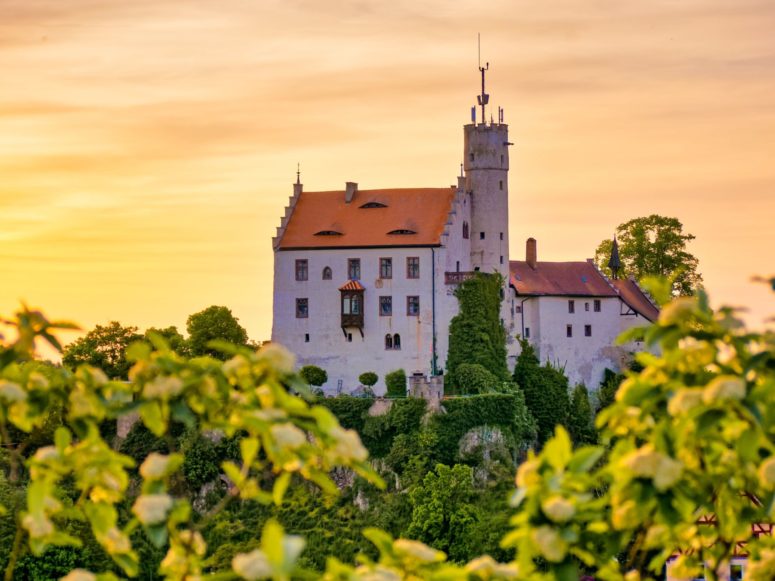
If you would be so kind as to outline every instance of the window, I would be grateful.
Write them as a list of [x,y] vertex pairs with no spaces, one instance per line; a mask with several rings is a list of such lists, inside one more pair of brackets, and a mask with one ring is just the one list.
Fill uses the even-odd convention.
[[601,310],[601,300],[597,299],[595,299],[594,302],[594,312],[600,312]]
[[530,338],[530,329],[531,328],[527,327],[525,329],[525,339]]
[[566,327],[566,337],[571,338],[573,335],[572,325],[568,324]]
[[500,232],[500,239],[501,241],[504,240],[504,233],[502,232]]
[[331,280],[332,278],[332,269],[327,266],[323,268],[322,275],[322,279],[325,280]]
[[343,295],[342,300],[342,314],[347,315],[361,315],[361,296],[358,294],[352,293],[354,294],[347,294]]
[[522,312],[522,307],[521,305],[517,305],[515,308],[515,312],[519,314],[523,313]]
[[351,280],[359,280],[361,276],[361,268],[360,259],[354,258],[348,260],[348,278]]
[[419,300],[419,296],[407,296],[407,316],[419,316],[420,305]]
[[738,563],[739,564],[732,564],[730,567],[730,578],[729,576],[730,581],[743,581],[743,565]]
[[392,335],[388,334],[385,337],[385,350],[389,350],[393,349],[393,342]]
[[575,301],[573,300],[569,300],[568,303],[568,313],[571,314],[575,313]]
[[480,240],[481,240],[485,239],[485,232],[480,232]]
[[310,336],[307,332],[307,334],[305,334],[305,339],[303,340],[307,343],[311,342],[310,341]]
[[296,318],[308,318],[308,298],[296,298]]
[[591,337],[592,335],[592,326],[590,325],[585,325],[585,336],[587,337]]
[[470,153],[469,156],[470,161],[473,162],[474,160],[474,153]]
[[589,302],[585,302],[584,304],[584,308],[587,313],[589,310]]
[[395,334],[393,337],[393,349],[400,350],[401,348],[401,339],[399,334]]
[[385,279],[392,279],[392,258],[380,258],[380,278]]
[[419,257],[407,257],[406,261],[407,267],[407,279],[420,279],[420,268]]
[[500,259],[500,263],[501,265],[504,264],[504,258],[501,254]]
[[304,259],[299,259],[295,261],[295,275],[296,281],[308,281],[308,260]]
[[348,331],[347,336],[347,340],[348,342],[352,342],[353,337],[351,332],[350,334]]
[[462,229],[463,235],[463,239],[469,239],[469,225],[467,221],[464,221],[463,224]]
[[499,189],[502,190],[503,190],[503,182],[501,179],[499,182]]
[[460,261],[456,261],[456,272],[460,272]]
[[392,296],[379,296],[379,316],[392,316]]

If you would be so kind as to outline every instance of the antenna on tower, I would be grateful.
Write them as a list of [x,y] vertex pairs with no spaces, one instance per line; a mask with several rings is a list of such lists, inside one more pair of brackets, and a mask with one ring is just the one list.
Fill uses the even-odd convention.
[[481,95],[477,96],[478,103],[482,109],[482,123],[486,124],[485,108],[489,101],[489,95],[485,91],[485,73],[489,68],[489,62],[487,62],[485,67],[481,67],[481,36],[478,32],[478,67],[481,74]]

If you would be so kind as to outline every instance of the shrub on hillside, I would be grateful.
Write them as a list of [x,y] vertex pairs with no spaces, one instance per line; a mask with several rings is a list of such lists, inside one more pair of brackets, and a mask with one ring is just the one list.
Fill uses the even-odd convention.
[[489,371],[481,364],[462,363],[457,368],[456,372],[458,384],[462,394],[482,394],[495,392],[502,382],[494,374]]
[[407,393],[407,380],[405,372],[402,368],[389,373],[385,377],[385,381],[387,389],[387,397],[405,397]]

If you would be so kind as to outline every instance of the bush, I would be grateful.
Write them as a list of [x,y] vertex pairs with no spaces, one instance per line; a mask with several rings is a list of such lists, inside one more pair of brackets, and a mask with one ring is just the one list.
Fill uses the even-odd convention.
[[327,382],[328,380],[327,372],[323,369],[314,365],[304,365],[299,371],[300,376],[311,386],[321,386]]
[[496,388],[502,381],[480,364],[461,363],[457,368],[456,372],[458,384],[463,394],[477,394],[490,393],[496,391]]
[[405,372],[402,368],[389,373],[385,377],[385,381],[387,389],[387,397],[405,397],[407,393],[407,380]]
[[372,387],[377,383],[378,379],[378,375],[373,372],[365,372],[359,376],[359,382],[363,385],[368,387]]

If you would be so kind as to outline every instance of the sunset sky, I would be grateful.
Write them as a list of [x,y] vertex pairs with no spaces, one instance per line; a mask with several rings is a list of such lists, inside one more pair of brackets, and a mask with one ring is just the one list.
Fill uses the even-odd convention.
[[482,34],[482,59],[490,62],[488,87],[494,107],[503,106],[512,142],[510,182],[511,257],[523,258],[526,237],[537,237],[539,260],[584,260],[624,220],[653,213],[678,217],[697,239],[691,244],[714,304],[748,305],[753,325],[775,313],[773,294],[750,277],[775,274],[775,4],[770,0],[554,0],[550,1],[414,0],[280,0],[0,0],[0,314],[10,314],[22,300],[87,327],[113,320],[141,327],[175,325],[183,329],[188,315],[215,303],[230,307],[254,340],[269,339],[271,324],[273,237],[300,163],[305,190],[342,189],[346,180],[366,188],[453,185],[462,159],[462,129],[478,91],[477,32]]

